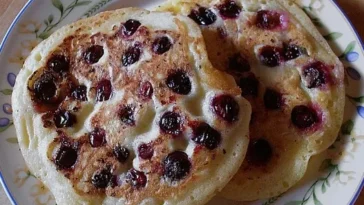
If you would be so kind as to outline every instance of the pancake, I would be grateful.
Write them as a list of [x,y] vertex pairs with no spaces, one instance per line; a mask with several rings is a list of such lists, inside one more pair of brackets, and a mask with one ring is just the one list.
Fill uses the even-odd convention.
[[167,11],[188,16],[200,25],[207,47],[208,55],[214,67],[232,75],[242,90],[242,96],[246,97],[251,103],[253,112],[250,127],[250,143],[246,159],[230,183],[224,189],[220,195],[230,199],[242,201],[249,201],[277,196],[286,191],[300,180],[305,173],[310,157],[324,151],[334,142],[342,122],[344,107],[344,70],[342,64],[306,15],[293,1],[275,0],[266,1],[250,0],[204,0],[200,1],[192,0],[171,0],[160,6],[157,10]]
[[214,68],[208,60],[204,42],[199,27],[189,18],[161,12],[151,12],[134,7],[101,13],[91,18],[83,19],[61,28],[40,44],[31,52],[17,78],[12,98],[14,114],[14,121],[21,150],[29,169],[51,190],[58,205],[160,204],[204,204],[227,184],[236,172],[243,161],[249,143],[248,132],[251,110],[249,103],[240,94],[240,90],[232,77]]

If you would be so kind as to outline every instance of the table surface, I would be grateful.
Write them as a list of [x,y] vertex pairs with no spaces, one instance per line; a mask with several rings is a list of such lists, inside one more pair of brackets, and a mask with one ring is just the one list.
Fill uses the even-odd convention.
[[[11,23],[16,15],[20,10],[26,2],[28,0],[0,0],[0,39],[2,39]],[[336,0],[343,9],[347,14],[354,25],[358,31],[360,36],[364,39],[364,27],[362,19],[364,19],[364,0]],[[9,205],[11,204],[7,198],[1,186],[0,191],[0,205]],[[364,205],[364,189],[356,203],[356,205]]]

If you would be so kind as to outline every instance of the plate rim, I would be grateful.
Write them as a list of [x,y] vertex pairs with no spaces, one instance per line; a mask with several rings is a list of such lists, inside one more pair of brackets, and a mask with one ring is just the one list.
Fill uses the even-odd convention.
[[[0,56],[2,52],[9,37],[11,32],[12,32],[14,27],[24,13],[28,8],[35,0],[28,0],[22,8],[18,13],[10,25],[2,40],[1,39],[0,48]],[[337,0],[330,0],[333,4],[337,10],[344,18],[355,35],[357,40],[359,41],[362,53],[364,54],[364,42],[360,35],[359,35],[358,31],[344,10],[339,5],[336,1]],[[1,169],[2,171],[1,165],[0,168],[0,183],[2,186],[7,197],[11,203],[13,205],[18,205],[13,195],[9,189],[2,174]],[[349,204],[352,205],[356,202],[360,194],[364,188],[364,173],[361,178],[360,182]]]

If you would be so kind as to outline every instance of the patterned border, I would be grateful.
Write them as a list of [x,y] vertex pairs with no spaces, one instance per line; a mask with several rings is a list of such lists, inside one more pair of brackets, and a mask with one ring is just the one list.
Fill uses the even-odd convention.
[[[0,53],[1,53],[8,38],[14,27],[22,15],[31,4],[35,0],[28,0],[28,1],[21,10],[15,18],[5,35],[0,45]],[[364,44],[357,31],[348,17],[335,0],[331,0],[331,1],[344,18],[349,25],[351,29],[355,34],[357,41],[359,41],[361,45],[361,50],[364,54]],[[17,205],[17,204],[4,179],[1,172],[1,166],[0,169],[0,184],[4,187],[6,195],[7,195],[13,205]],[[362,176],[361,182],[351,200],[350,205],[353,205],[359,196],[361,192],[364,187],[364,176]],[[112,0],[107,0],[109,1],[104,1],[107,3],[111,1]]]
[[[361,48],[362,53],[364,53],[364,39],[361,38],[358,32],[351,21],[348,17],[348,16],[344,11],[338,4],[336,1],[337,0],[331,0],[333,4],[334,4],[336,8],[341,14],[349,25],[352,31],[354,32],[357,39],[357,41],[359,41],[361,45],[362,50]],[[364,173],[362,176],[361,182],[351,200],[350,205],[354,205],[363,189],[364,189]]]
[[[28,1],[20,11],[15,18],[11,24],[4,37],[0,45],[0,55],[8,38],[14,27],[22,15],[26,10],[32,3],[35,0],[28,0]],[[2,175],[2,169],[0,166],[0,183],[4,189],[7,196],[12,204],[13,205],[17,205],[17,202],[16,202],[5,181],[5,180]]]

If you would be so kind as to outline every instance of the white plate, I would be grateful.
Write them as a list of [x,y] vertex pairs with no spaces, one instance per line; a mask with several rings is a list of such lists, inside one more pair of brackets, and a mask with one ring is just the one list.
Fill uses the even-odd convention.
[[[309,13],[313,21],[331,45],[334,50],[342,60],[346,68],[347,100],[344,125],[338,139],[332,147],[324,153],[312,159],[306,176],[297,186],[281,196],[252,203],[264,205],[279,204],[287,205],[324,204],[336,205],[353,204],[360,193],[363,183],[364,164],[361,157],[364,156],[364,93],[363,89],[364,65],[364,54],[362,45],[354,29],[333,0],[299,0],[300,5]],[[10,97],[17,73],[21,69],[23,61],[32,49],[43,39],[50,35],[53,31],[61,26],[81,18],[93,15],[101,11],[130,6],[136,6],[150,8],[161,2],[162,0],[64,0],[30,0],[17,16],[6,35],[0,47],[0,106],[4,109],[0,109],[0,180],[13,204],[24,205],[30,205],[55,204],[52,196],[48,191],[27,169],[18,147],[14,128],[12,124]],[[209,204],[243,204],[218,198],[214,198]]]

